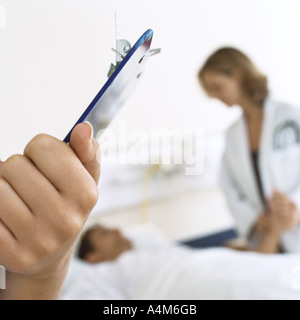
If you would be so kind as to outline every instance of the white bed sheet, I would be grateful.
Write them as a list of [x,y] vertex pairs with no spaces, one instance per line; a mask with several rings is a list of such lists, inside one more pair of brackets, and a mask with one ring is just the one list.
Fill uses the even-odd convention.
[[135,250],[125,253],[114,262],[91,265],[76,260],[72,261],[69,274],[63,290],[61,298],[69,300],[77,299],[102,300],[110,299],[114,300],[145,299],[155,300],[168,299],[219,299],[223,300],[250,299],[291,299],[296,300],[300,299],[300,255],[279,255],[269,256],[252,253],[243,253],[221,248],[201,250],[197,250],[176,246],[154,233],[148,234],[144,232],[131,237],[136,246]]

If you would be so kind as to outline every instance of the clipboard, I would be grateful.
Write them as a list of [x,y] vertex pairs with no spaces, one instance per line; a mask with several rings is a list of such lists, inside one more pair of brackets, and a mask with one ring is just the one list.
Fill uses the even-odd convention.
[[130,44],[127,40],[118,40],[118,30],[117,33],[117,49],[112,49],[116,54],[116,64],[111,64],[108,74],[109,77],[107,81],[90,104],[77,121],[63,141],[69,143],[72,131],[77,124],[88,121],[92,126],[95,138],[99,138],[102,133],[125,103],[136,87],[141,80],[149,57],[160,52],[160,49],[151,50],[151,45],[153,37],[153,30],[148,29],[137,41],[132,48]]

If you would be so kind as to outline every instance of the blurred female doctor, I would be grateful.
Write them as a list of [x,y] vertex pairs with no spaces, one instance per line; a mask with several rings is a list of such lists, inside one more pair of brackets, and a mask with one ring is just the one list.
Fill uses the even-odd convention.
[[236,222],[237,228],[241,235],[248,240],[249,249],[265,253],[288,252],[300,252],[300,109],[286,104],[273,101],[269,96],[267,79],[244,53],[234,48],[222,48],[211,55],[199,72],[199,80],[204,89],[209,96],[220,100],[229,106],[238,105],[242,108],[242,116],[232,124],[227,133],[226,148],[223,162],[222,179],[222,185],[227,198],[229,207]]

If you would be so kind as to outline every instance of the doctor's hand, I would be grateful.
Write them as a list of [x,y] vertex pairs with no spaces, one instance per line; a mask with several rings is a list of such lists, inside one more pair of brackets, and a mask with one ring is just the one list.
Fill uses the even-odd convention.
[[284,231],[292,229],[294,227],[300,223],[300,214],[296,204],[292,201],[284,194],[278,191],[274,191],[271,199],[269,202],[269,206],[271,213],[272,216],[277,220],[279,224],[281,224],[282,228]]
[[34,138],[26,147],[23,155],[14,155],[4,162],[0,162],[0,264],[6,268],[7,272],[6,290],[0,290],[0,299],[57,299],[64,280],[75,241],[98,198],[98,189],[97,185],[100,174],[99,146],[96,140],[91,138],[91,127],[87,124],[80,124],[73,131],[70,142],[70,146],[50,136],[40,135]]
[[258,232],[262,234],[275,234],[279,236],[280,236],[285,232],[291,229],[296,225],[299,223],[299,219],[297,216],[293,215],[282,216],[280,215],[276,215],[271,212],[266,212],[268,213],[263,213],[259,218],[254,229]]

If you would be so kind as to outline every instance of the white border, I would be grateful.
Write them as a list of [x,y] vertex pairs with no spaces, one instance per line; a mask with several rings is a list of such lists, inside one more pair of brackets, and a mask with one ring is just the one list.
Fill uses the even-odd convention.
[[6,275],[5,268],[2,266],[0,266],[0,290],[2,289],[6,289]]

